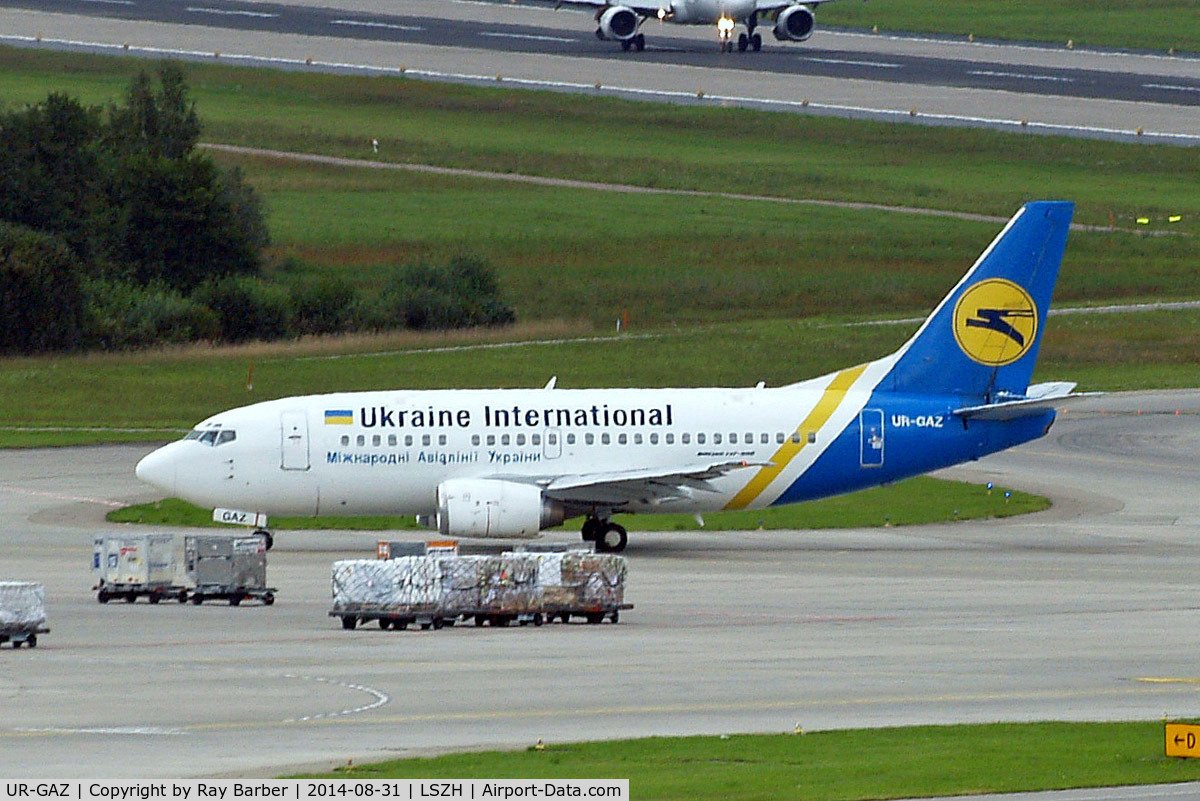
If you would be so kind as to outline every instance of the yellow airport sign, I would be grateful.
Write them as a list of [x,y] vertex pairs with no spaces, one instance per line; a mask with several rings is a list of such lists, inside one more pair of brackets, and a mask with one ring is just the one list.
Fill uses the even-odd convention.
[[1200,758],[1200,725],[1169,723],[1165,725],[1165,752],[1167,757],[1194,758]]

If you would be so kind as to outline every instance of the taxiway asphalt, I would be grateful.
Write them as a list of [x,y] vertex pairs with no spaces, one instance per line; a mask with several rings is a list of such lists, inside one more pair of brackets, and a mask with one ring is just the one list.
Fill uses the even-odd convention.
[[[1109,395],[1065,413],[1048,438],[950,473],[1045,492],[1056,500],[1052,511],[1020,519],[850,531],[641,534],[631,539],[628,599],[637,606],[616,624],[391,632],[368,627],[347,633],[329,616],[331,562],[372,553],[378,534],[283,532],[270,556],[269,580],[280,589],[276,606],[98,604],[91,589],[91,537],[114,528],[102,519],[111,506],[153,497],[131,474],[143,446],[0,452],[0,578],[44,582],[51,628],[36,649],[0,650],[0,776],[37,779],[158,778],[279,775],[294,766],[316,767],[449,750],[658,734],[716,733],[1005,720],[1102,720],[1194,716],[1199,713],[1200,515],[1194,500],[1200,496],[1200,391]],[[554,532],[549,539],[574,539],[574,532]]]

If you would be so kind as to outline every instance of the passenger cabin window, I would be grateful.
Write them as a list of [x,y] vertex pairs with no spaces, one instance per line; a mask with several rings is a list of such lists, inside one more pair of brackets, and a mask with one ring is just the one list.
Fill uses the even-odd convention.
[[815,444],[817,440],[817,435],[815,431],[809,432],[808,437],[808,442],[811,444]]
[[657,445],[659,442],[659,435],[656,433],[651,433],[649,436],[649,441],[651,445]]
[[706,443],[706,435],[702,433],[696,434],[696,440],[697,444],[701,444],[702,445]]
[[541,438],[539,434],[532,434],[530,437],[530,441],[531,445],[537,446],[541,444]]
[[777,444],[783,444],[785,441],[785,435],[782,433],[776,433],[776,440]]
[[479,446],[481,443],[481,439],[479,434],[473,434],[471,440],[472,446]]
[[382,441],[381,435],[376,434],[372,436],[372,446],[377,447],[381,445]]
[[611,436],[607,433],[603,433],[601,436],[601,442],[603,445],[607,445],[611,444]]
[[735,433],[729,433],[729,444],[738,444],[738,435]]
[[493,434],[488,434],[486,440],[486,444],[489,446],[494,446],[496,443],[496,436]]
[[438,437],[438,442],[439,446],[445,446],[448,440],[446,434],[440,434]]
[[356,444],[361,447],[365,445],[365,435],[360,434],[356,438]]
[[422,445],[428,447],[431,443],[431,435],[425,433],[422,437]]
[[516,446],[523,446],[526,441],[525,434],[521,433],[516,435]]
[[405,447],[411,447],[413,444],[413,435],[406,435],[404,441]]
[[713,444],[722,444],[722,436],[719,432],[713,435]]
[[683,433],[681,436],[681,443],[686,445],[690,443],[690,437],[691,437],[690,433]]
[[618,444],[624,445],[628,443],[628,436],[624,433],[618,434]]
[[665,436],[665,441],[667,445],[674,445],[675,437],[673,433],[667,433]]
[[590,433],[585,433],[585,445],[593,445],[595,442],[595,438],[594,434]]
[[347,435],[343,435],[340,440],[341,446],[348,446],[350,443],[350,437]]

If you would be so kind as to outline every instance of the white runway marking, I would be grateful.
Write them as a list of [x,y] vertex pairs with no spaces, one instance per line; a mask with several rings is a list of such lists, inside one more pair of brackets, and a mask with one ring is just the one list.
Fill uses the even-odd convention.
[[330,24],[337,25],[359,27],[385,29],[413,32],[424,31],[423,27],[389,23],[366,21],[343,19],[333,20]]
[[390,695],[363,685],[347,683],[322,677],[302,676],[291,674],[285,674],[284,678],[323,683],[368,694],[374,698],[372,702],[361,706],[328,713],[322,713],[287,719],[284,723],[296,723],[340,717],[363,713],[380,707],[390,702]]
[[900,69],[903,65],[894,63],[844,59],[819,57],[805,57],[805,60],[813,62],[845,65],[856,66],[863,66],[890,69]]
[[276,18],[281,15],[274,13],[245,11],[241,10],[230,10],[202,7],[189,7],[185,10],[191,13],[201,13],[225,16],[241,16],[257,18]]
[[1014,78],[1024,80],[1062,82],[1075,82],[1075,79],[1061,76],[1038,75],[1025,73],[985,70],[972,70],[967,73],[975,76]]
[[1152,84],[1142,84],[1143,88],[1154,89],[1160,89],[1176,91],[1200,92],[1200,87],[1195,87],[1179,85],[1157,84],[1150,83]]
[[524,40],[569,43],[577,41],[575,38],[571,38],[539,35],[523,34],[517,34],[497,32],[484,32],[479,35],[487,37],[515,39]]

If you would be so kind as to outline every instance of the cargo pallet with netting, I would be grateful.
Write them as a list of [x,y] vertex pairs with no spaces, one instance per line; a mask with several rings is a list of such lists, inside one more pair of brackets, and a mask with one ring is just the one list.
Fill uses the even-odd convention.
[[44,598],[44,587],[40,583],[20,581],[0,581],[0,645],[11,641],[13,648],[19,648],[23,644],[32,649],[37,646],[39,634],[49,633],[50,629],[45,627],[46,620]]
[[509,553],[496,556],[463,556],[436,554],[381,560],[345,560],[334,563],[332,581],[334,604],[329,616],[340,618],[344,629],[354,629],[361,623],[377,621],[381,629],[404,629],[415,623],[424,630],[473,621],[476,626],[540,625],[557,620],[565,623],[578,616],[590,623],[619,622],[619,612],[633,607],[623,601],[625,566],[623,556],[570,552],[537,554]]

